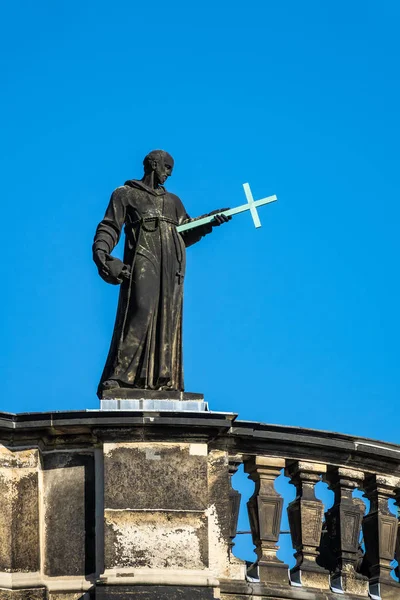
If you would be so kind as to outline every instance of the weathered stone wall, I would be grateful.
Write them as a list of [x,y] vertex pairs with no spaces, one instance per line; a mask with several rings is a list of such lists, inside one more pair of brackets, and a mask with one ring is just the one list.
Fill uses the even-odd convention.
[[[234,415],[210,414],[92,412],[73,414],[0,415],[0,600],[210,600],[217,597],[223,600],[337,600],[337,589],[349,600],[368,598],[368,593],[386,600],[400,600],[400,584],[391,577],[392,559],[400,556],[400,529],[397,517],[389,508],[390,498],[400,505],[400,447],[347,436],[245,422],[233,424]],[[255,486],[248,504],[253,541],[259,562],[251,578],[246,576],[244,563],[232,555],[231,546],[235,531],[240,495],[232,490],[230,478],[242,461]],[[298,563],[289,571],[277,556],[283,500],[273,486],[283,467],[298,492],[290,507],[290,528]],[[325,513],[314,489],[323,476],[336,496],[332,507]],[[372,505],[366,517],[351,492],[361,488]],[[359,562],[358,535],[362,523],[366,552]],[[326,552],[320,549],[322,532],[326,541]]]
[[[229,551],[230,517],[229,496],[230,484],[227,452],[220,450],[209,451],[206,438],[189,441],[118,440],[117,433],[89,446],[77,435],[31,442],[24,448],[0,445],[0,600],[86,600],[90,598],[128,598],[133,597],[171,600],[186,598],[197,600],[215,598],[219,577],[233,577],[238,568],[237,558],[231,564]],[[242,563],[240,575],[245,576]]]
[[39,570],[39,508],[38,475],[39,452],[35,449],[13,451],[1,445],[0,450],[0,571],[4,573],[35,572]]
[[0,589],[0,600],[47,600],[47,590],[44,588],[35,589],[29,588],[27,589],[15,589],[17,590]]

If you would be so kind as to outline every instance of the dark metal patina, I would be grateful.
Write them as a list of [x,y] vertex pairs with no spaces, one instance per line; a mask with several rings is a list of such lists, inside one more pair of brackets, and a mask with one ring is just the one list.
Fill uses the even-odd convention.
[[[153,390],[184,391],[182,360],[182,315],[183,285],[186,262],[185,249],[212,231],[213,226],[227,222],[230,217],[217,214],[213,222],[181,233],[177,232],[177,226],[191,220],[178,196],[168,192],[163,185],[172,172],[174,161],[168,153],[158,150],[151,153],[144,158],[144,177],[140,180],[130,180],[114,191],[104,217],[97,228],[93,246],[93,255],[101,276],[106,282],[121,286],[115,326],[108,356],[98,390],[99,397],[115,388],[135,388]],[[118,242],[125,225],[125,245],[123,262],[110,255]]]

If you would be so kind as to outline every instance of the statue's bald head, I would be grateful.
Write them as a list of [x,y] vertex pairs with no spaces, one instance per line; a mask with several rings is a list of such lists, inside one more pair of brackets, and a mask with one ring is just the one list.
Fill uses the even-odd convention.
[[167,179],[172,173],[174,161],[171,155],[162,150],[154,150],[145,157],[143,162],[144,168],[144,181],[149,177],[152,182],[152,186],[156,187],[164,184]]
[[155,163],[159,164],[160,163],[168,164],[171,168],[171,172],[174,165],[174,161],[171,155],[166,152],[167,151],[161,150],[154,150],[147,154],[143,160],[144,170],[145,174],[150,173],[155,170]]

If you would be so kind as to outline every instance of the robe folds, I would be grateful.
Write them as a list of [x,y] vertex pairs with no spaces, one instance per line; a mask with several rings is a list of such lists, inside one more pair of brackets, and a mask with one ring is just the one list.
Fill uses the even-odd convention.
[[134,387],[142,389],[161,389],[184,390],[182,359],[182,323],[183,283],[186,263],[185,248],[198,241],[212,229],[211,224],[179,234],[175,227],[190,219],[180,199],[163,188],[152,189],[139,180],[130,180],[114,191],[104,217],[97,227],[93,247],[94,254],[100,251],[105,252],[108,260],[112,261],[111,252],[118,242],[125,225],[124,264],[130,268],[130,276],[121,283],[115,326],[108,356],[99,386],[99,394],[106,380],[116,380],[121,387]]

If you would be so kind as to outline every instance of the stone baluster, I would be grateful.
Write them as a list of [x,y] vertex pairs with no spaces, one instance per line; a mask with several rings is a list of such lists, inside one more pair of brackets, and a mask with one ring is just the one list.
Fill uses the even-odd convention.
[[230,539],[229,546],[231,555],[234,545],[234,538],[236,537],[239,514],[240,505],[241,501],[241,494],[237,490],[232,487],[232,477],[237,471],[242,462],[242,456],[230,456],[229,459],[230,490],[229,493],[230,515]]
[[296,498],[288,506],[289,523],[293,546],[295,550],[296,565],[290,571],[291,584],[297,586],[312,587],[322,589],[329,589],[329,572],[317,564],[316,560],[319,555],[324,509],[323,503],[316,498],[314,489],[316,484],[320,481],[321,474],[326,473],[326,465],[301,461],[288,461],[285,472],[297,490]]
[[395,570],[396,575],[399,581],[400,581],[400,487],[395,490],[396,503],[395,501],[395,503],[398,508],[398,525],[396,545],[395,558],[397,561],[397,566]]
[[285,465],[284,459],[272,457],[254,456],[245,462],[245,471],[255,484],[255,490],[247,505],[253,541],[258,559],[258,573],[261,582],[272,584],[283,585],[288,583],[288,566],[278,559],[276,555],[279,548],[277,544],[279,537],[283,503],[283,499],[274,488],[274,481],[281,474],[281,470]]
[[391,578],[391,563],[394,559],[398,529],[398,521],[395,515],[389,510],[388,501],[393,495],[395,489],[400,486],[400,480],[394,477],[371,474],[366,476],[363,488],[366,496],[370,501],[370,511],[363,519],[363,529],[366,552],[365,561],[368,566],[370,577],[370,593],[372,598],[387,598],[392,599],[400,597],[400,586]]
[[365,509],[365,505],[361,499],[353,498],[353,490],[361,487],[364,477],[363,472],[341,467],[328,466],[325,478],[330,488],[334,493],[334,505],[325,513],[329,549],[333,555],[333,568],[331,576],[331,586],[334,591],[353,593],[368,597],[368,579],[356,572],[355,568],[359,557],[360,532]]

